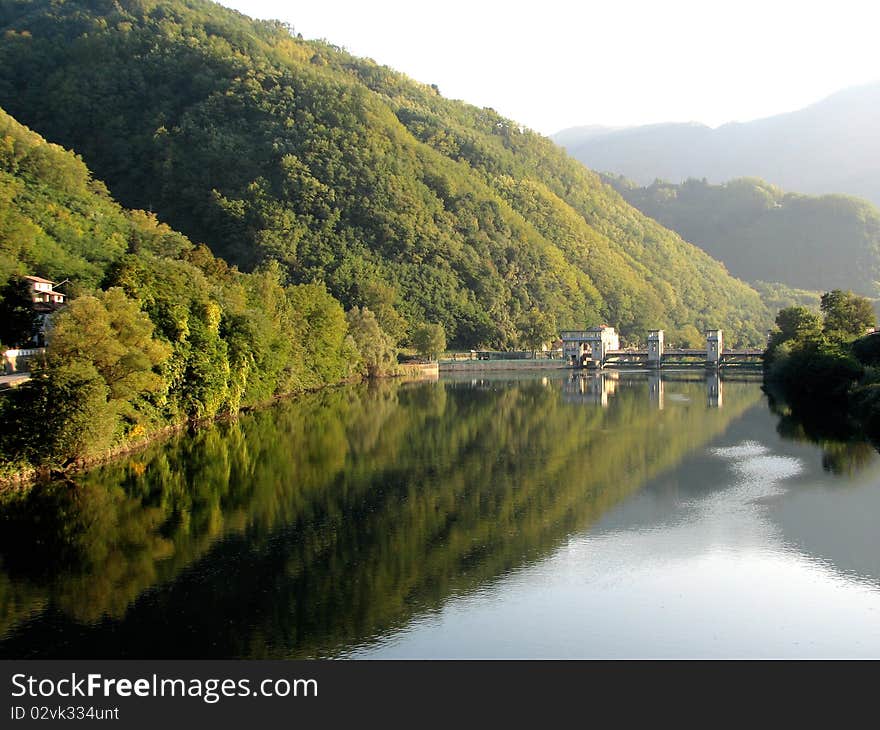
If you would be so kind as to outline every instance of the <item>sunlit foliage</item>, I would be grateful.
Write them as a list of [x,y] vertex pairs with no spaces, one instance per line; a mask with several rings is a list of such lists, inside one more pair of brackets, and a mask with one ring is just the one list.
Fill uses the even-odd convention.
[[47,333],[48,355],[34,364],[31,382],[0,398],[4,427],[0,436],[0,476],[33,466],[60,467],[148,437],[166,425],[236,413],[241,407],[263,403],[280,394],[296,393],[350,377],[361,357],[349,335],[343,307],[321,284],[290,285],[281,266],[269,260],[249,274],[241,273],[143,211],[125,211],[114,202],[77,157],[31,133],[0,110],[0,133],[5,141],[0,172],[0,259],[5,285],[0,287],[3,339],[14,345],[34,329],[27,291],[19,276],[29,273],[56,279],[68,278],[69,304],[51,317]]
[[523,314],[540,308],[565,329],[609,322],[631,340],[642,338],[649,327],[664,327],[673,340],[687,328],[723,327],[730,343],[760,342],[771,317],[753,290],[730,277],[719,264],[640,213],[550,141],[493,112],[442,98],[436,89],[323,42],[301,40],[281,23],[254,21],[205,0],[124,0],[112,2],[0,0],[0,26],[10,30],[0,43],[0,104],[49,138],[77,150],[125,206],[157,211],[161,219],[246,271],[276,260],[292,283],[323,282],[346,308],[367,306],[398,344],[422,321],[441,323],[452,345],[516,347],[523,337]]
[[874,366],[873,356],[877,334],[865,334],[877,322],[870,300],[848,291],[834,290],[821,295],[821,314],[802,306],[787,307],[779,312],[776,319],[776,328],[771,335],[765,355],[766,380],[796,407],[828,409],[839,414],[847,414],[854,394],[858,400],[864,400],[865,388],[872,389],[880,380],[880,374]]
[[434,323],[423,323],[415,327],[412,339],[413,346],[420,355],[431,359],[435,359],[446,350],[446,336],[442,325]]

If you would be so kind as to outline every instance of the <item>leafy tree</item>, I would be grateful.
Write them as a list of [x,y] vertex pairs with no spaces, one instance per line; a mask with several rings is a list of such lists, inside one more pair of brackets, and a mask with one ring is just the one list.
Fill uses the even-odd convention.
[[558,332],[554,317],[550,314],[537,310],[531,310],[522,317],[519,324],[521,342],[526,348],[535,352],[548,342],[555,338]]
[[34,309],[30,287],[27,281],[19,277],[13,277],[0,290],[0,344],[11,347],[28,344],[39,330],[40,316]]
[[781,373],[790,369],[792,361],[791,354],[807,349],[812,353],[826,343],[822,327],[822,319],[819,314],[801,305],[795,305],[779,310],[776,319],[776,328],[771,334],[765,353],[765,367],[773,366],[773,378],[781,378]]
[[880,366],[880,334],[876,333],[872,333],[856,340],[852,343],[853,353],[860,362],[865,365]]
[[424,357],[435,359],[446,349],[446,338],[444,329],[442,324],[434,323],[424,323],[417,326],[414,330],[412,338],[412,343],[418,353]]
[[162,392],[164,383],[156,368],[168,359],[171,353],[169,345],[154,338],[154,325],[136,302],[126,297],[122,289],[116,287],[94,296],[84,296],[77,299],[56,315],[49,341],[49,360],[64,363],[78,361],[92,364],[107,386],[109,399],[127,401],[143,395]]
[[396,356],[397,352],[393,339],[382,330],[375,315],[367,308],[354,307],[346,315],[349,331],[357,347],[360,357],[360,361],[366,375],[371,378],[390,373],[396,364]]
[[363,306],[373,312],[382,330],[392,337],[396,345],[406,337],[407,327],[407,322],[396,309],[397,292],[395,288],[377,281],[372,281],[363,286],[362,293]]
[[864,335],[867,329],[876,327],[876,316],[871,303],[867,298],[854,294],[850,291],[834,290],[821,295],[820,307],[824,317],[824,329],[826,333],[840,336],[850,339]]
[[685,348],[697,348],[704,347],[706,343],[705,335],[698,330],[694,325],[687,325],[678,331],[671,333],[670,342],[670,347],[674,343]]
[[835,290],[821,295],[822,316],[802,306],[787,307],[777,314],[777,330],[772,336],[765,355],[765,378],[783,391],[783,395],[798,408],[811,410],[824,407],[830,403],[837,408],[849,401],[850,394],[865,375],[864,361],[871,361],[876,346],[866,338],[852,342],[854,333],[863,333],[866,326],[874,321],[874,315],[869,302],[849,292]]
[[820,315],[803,306],[798,305],[780,310],[775,321],[779,332],[773,336],[773,341],[777,344],[794,340],[799,342],[818,341],[822,335],[822,320]]
[[117,419],[108,401],[109,389],[93,364],[80,360],[69,362],[52,361],[33,372],[32,379],[9,395],[11,402],[4,414],[9,423],[16,423],[16,429],[5,434],[0,442],[7,459],[14,462],[25,461],[37,466],[63,467],[73,461],[98,453],[112,445]]
[[302,344],[304,351],[304,364],[307,374],[304,380],[305,387],[314,387],[338,381],[349,376],[358,357],[358,349],[349,337],[349,328],[345,312],[339,302],[320,284],[307,284],[290,288],[287,293],[292,310],[293,325],[290,336]]

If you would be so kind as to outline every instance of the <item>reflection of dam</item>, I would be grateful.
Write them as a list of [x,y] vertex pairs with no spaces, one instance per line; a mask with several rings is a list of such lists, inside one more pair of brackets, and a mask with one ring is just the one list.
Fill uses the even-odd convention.
[[[644,375],[637,379],[621,378],[620,371],[611,371],[581,372],[572,375],[563,383],[563,397],[566,402],[587,403],[608,407],[609,403],[623,386],[644,382]],[[667,386],[674,383],[694,383],[699,381],[692,377],[679,377],[663,375],[657,372],[652,372],[646,376],[648,387],[648,397],[651,403],[661,410],[665,407],[667,398],[666,394]],[[723,381],[718,371],[706,372],[705,380],[706,396],[706,405],[711,408],[721,408],[723,404]]]
[[620,373],[616,371],[602,371],[591,374],[574,374],[566,380],[563,386],[563,400],[568,402],[598,404],[604,407],[608,406],[610,398],[616,394],[620,379]]

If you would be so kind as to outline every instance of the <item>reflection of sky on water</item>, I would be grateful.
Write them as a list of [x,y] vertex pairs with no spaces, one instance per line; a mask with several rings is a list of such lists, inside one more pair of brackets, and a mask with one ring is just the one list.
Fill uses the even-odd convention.
[[876,462],[856,476],[839,481],[815,468],[815,448],[781,441],[764,424],[757,428],[761,439],[753,438],[747,423],[727,436],[738,440],[707,449],[609,513],[585,534],[574,535],[549,558],[517,571],[475,593],[449,600],[442,609],[416,620],[379,644],[351,652],[356,657],[880,657],[880,538],[873,526],[880,511],[880,469]]

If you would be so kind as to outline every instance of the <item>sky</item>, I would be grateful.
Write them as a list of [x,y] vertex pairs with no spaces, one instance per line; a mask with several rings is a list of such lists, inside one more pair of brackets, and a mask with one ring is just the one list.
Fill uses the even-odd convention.
[[877,29],[880,25],[880,4],[869,0],[799,0],[601,0],[521,2],[514,0],[445,0],[441,3],[391,0],[353,2],[349,0],[221,0],[223,4],[253,17],[281,19],[307,38],[321,38],[396,69],[421,82],[436,84],[444,96],[490,108],[545,135],[568,127],[593,124],[624,126],[671,121],[698,121],[714,127],[729,121],[744,121],[798,109],[843,88],[880,80],[880,57],[876,52]]

